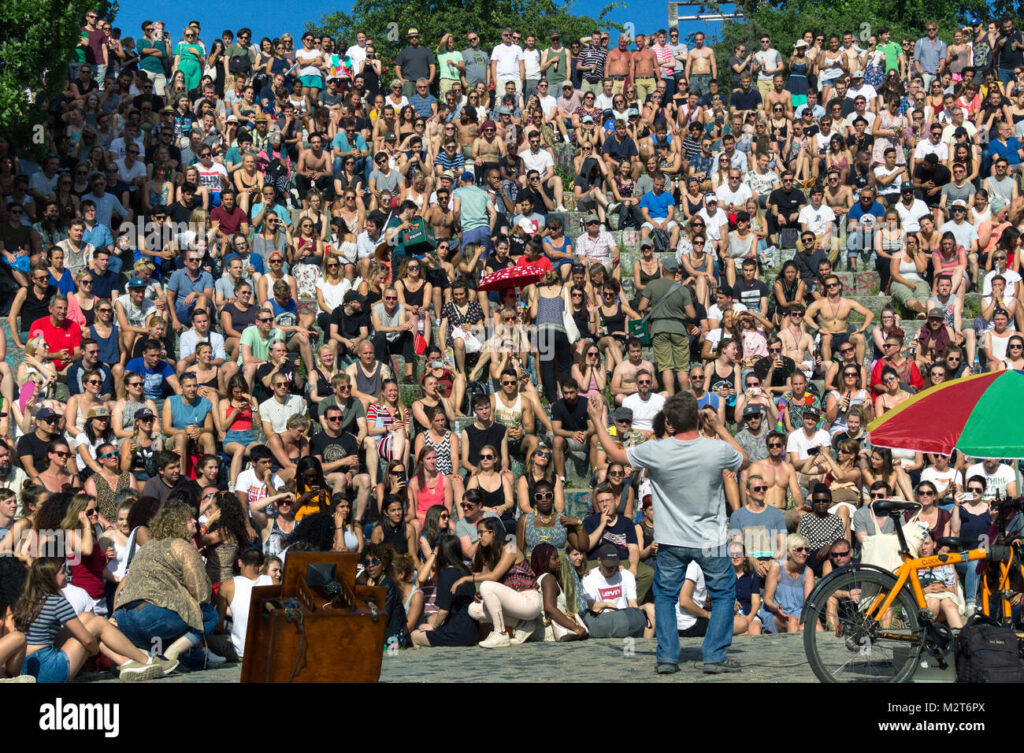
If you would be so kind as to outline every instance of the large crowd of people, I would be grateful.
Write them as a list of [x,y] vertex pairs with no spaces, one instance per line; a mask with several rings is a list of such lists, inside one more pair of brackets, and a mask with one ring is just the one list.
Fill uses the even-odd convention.
[[[885,27],[860,42],[847,30],[808,30],[781,52],[768,35],[735,48],[725,71],[701,32],[687,45],[676,30],[564,39],[558,30],[506,30],[488,51],[478,29],[426,40],[412,27],[395,61],[383,61],[365,32],[344,40],[308,32],[258,40],[247,27],[203,40],[199,21],[180,31],[146,20],[135,39],[88,12],[62,94],[45,106],[47,153],[42,159],[0,133],[0,310],[8,324],[0,366],[0,678],[66,682],[84,668],[112,668],[128,682],[242,658],[251,588],[280,581],[289,550],[358,552],[361,581],[387,590],[388,639],[397,646],[513,646],[527,641],[658,635],[660,672],[679,660],[662,633],[716,637],[704,671],[737,671],[724,652],[729,637],[827,628],[799,622],[814,580],[857,557],[863,538],[893,531],[870,501],[890,496],[919,502],[933,552],[944,536],[987,533],[991,498],[1019,494],[1016,467],[1004,462],[872,447],[867,424],[918,393],[967,374],[1024,367],[1021,236],[1024,225],[1024,37],[1011,20],[970,19],[944,43],[930,21],[919,39],[895,39]],[[974,607],[977,575],[940,573],[928,592],[934,611],[955,628]],[[703,509],[729,516],[727,550],[711,560],[690,554],[703,527],[686,522]],[[664,445],[690,433],[711,443],[685,460]],[[658,476],[679,492],[680,519],[656,520],[673,500]],[[711,484],[687,486],[699,469],[715,468]]]

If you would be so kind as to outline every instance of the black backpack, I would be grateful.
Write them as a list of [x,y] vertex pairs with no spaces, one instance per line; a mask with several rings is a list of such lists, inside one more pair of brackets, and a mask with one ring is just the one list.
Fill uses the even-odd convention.
[[666,230],[659,228],[655,228],[652,232],[652,241],[654,245],[654,252],[660,254],[672,251],[670,239],[670,234]]
[[233,56],[229,60],[228,65],[229,71],[232,75],[243,74],[248,75],[252,69],[252,63],[249,53]]
[[473,398],[477,395],[489,395],[486,383],[480,381],[472,380],[467,382],[465,391],[463,408],[466,415],[472,415],[472,404]]
[[968,622],[958,635],[955,643],[956,679],[957,683],[1024,683],[1024,667],[1020,658],[1017,639],[1013,630],[1002,627],[1000,623],[992,618],[979,615]]

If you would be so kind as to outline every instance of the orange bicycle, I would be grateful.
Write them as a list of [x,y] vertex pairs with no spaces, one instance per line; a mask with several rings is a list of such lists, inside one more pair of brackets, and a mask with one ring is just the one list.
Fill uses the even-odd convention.
[[[990,562],[980,582],[980,611],[988,617],[995,606],[1000,624],[1011,627],[1011,601],[1024,585],[1020,532],[1007,535],[1007,516],[1024,509],[1024,500],[996,500],[993,504],[997,511],[998,537],[990,547],[976,547],[978,542],[948,536],[936,542],[937,547],[949,547],[952,552],[921,558],[911,557],[902,528],[902,513],[919,509],[919,503],[890,500],[874,501],[874,509],[892,518],[904,563],[894,572],[864,563],[839,568],[824,578],[809,595],[803,611],[805,653],[816,677],[823,682],[908,682],[924,660],[946,669],[946,657],[953,643],[952,629],[936,621],[927,604],[917,572],[935,566],[982,560]],[[824,632],[815,629],[818,624],[828,627]],[[1024,633],[1017,633],[1018,640],[1024,640]]]

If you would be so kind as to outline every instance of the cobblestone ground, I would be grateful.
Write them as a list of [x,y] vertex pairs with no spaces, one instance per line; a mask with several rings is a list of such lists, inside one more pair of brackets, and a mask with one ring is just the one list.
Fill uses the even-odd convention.
[[[681,638],[680,673],[661,677],[655,674],[655,639],[636,639],[631,642],[617,639],[590,640],[569,644],[531,643],[505,649],[461,648],[428,648],[403,650],[395,656],[384,656],[381,682],[633,682],[736,683],[811,682],[815,679],[807,664],[800,635],[741,637],[735,639],[729,655],[743,664],[743,671],[735,674],[705,675],[692,664],[701,659],[701,639]],[[201,672],[180,673],[156,682],[164,683],[235,683],[240,678],[240,665],[230,665]],[[118,682],[110,675],[94,675],[82,678],[83,682]]]

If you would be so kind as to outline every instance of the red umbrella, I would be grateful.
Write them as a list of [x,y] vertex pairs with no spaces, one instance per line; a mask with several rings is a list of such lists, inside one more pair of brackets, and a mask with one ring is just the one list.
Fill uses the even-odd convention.
[[480,282],[477,289],[481,291],[498,291],[510,288],[521,288],[539,282],[545,273],[544,269],[536,265],[524,265],[503,268],[483,277]]

